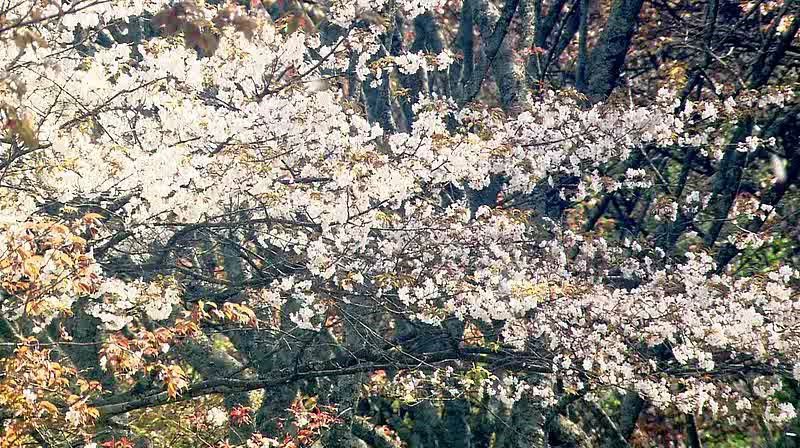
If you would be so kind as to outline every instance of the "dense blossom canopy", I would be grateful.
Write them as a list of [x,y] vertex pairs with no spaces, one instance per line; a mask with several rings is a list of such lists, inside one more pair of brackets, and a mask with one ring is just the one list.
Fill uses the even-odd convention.
[[[672,420],[667,426],[698,447],[701,435],[754,431],[769,444],[790,442],[800,364],[800,306],[797,261],[798,102],[796,96],[797,2],[681,2],[521,0],[351,0],[229,3],[149,0],[24,0],[3,5],[0,19],[0,109],[5,128],[0,150],[0,357],[0,446],[95,446],[124,448],[138,444],[261,446],[622,446],[667,443],[646,428],[647,415]],[[760,42],[739,45],[742,26],[758,30]]]

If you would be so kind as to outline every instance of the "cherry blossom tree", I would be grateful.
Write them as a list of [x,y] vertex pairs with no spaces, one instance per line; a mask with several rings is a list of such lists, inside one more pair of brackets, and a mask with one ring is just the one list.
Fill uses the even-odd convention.
[[225,447],[402,447],[693,446],[737,433],[764,446],[794,446],[800,375],[800,299],[798,295],[798,103],[796,98],[800,4],[795,1],[723,2],[544,0],[289,0],[236,3],[146,0],[21,0],[0,6],[0,106],[4,129],[0,150],[0,447],[29,445],[119,448],[188,444]]

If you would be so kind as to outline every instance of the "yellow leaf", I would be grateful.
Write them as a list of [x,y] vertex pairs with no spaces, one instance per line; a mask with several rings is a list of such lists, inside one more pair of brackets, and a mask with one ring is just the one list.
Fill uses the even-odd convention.
[[176,383],[170,382],[168,383],[167,384],[167,390],[169,398],[173,398],[177,397],[178,393],[178,392],[177,388],[175,384]]
[[26,259],[23,264],[23,273],[30,278],[34,280],[39,277],[41,267],[44,263],[43,257],[39,256],[33,256]]
[[99,222],[103,219],[102,215],[98,213],[87,213],[83,218],[84,222],[88,224],[93,224]]
[[70,235],[69,239],[74,247],[82,249],[86,244],[87,242],[85,239],[75,235]]
[[25,313],[29,315],[38,315],[41,309],[41,305],[44,303],[40,300],[29,300],[25,305]]
[[41,401],[40,403],[39,401],[39,406],[50,414],[55,416],[58,412],[58,410],[55,405],[47,401]]
[[17,133],[24,143],[29,147],[33,148],[38,146],[38,140],[34,126],[33,120],[28,116],[19,121],[17,128]]
[[180,391],[188,387],[188,383],[185,378],[186,374],[180,366],[176,365],[172,365],[165,368],[162,373],[167,390],[168,395],[171,399],[177,397]]

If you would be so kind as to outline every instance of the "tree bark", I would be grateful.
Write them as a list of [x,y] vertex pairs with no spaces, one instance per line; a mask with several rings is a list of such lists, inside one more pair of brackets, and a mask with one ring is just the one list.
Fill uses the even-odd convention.
[[620,73],[636,27],[638,16],[643,4],[643,0],[615,0],[605,27],[591,53],[586,70],[587,75],[585,93],[591,101],[596,102],[605,99],[612,91],[617,84]]

